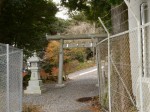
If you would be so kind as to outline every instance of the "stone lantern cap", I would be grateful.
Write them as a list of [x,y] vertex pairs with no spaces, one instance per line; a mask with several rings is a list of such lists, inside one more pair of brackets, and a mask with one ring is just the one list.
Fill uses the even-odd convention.
[[28,59],[28,62],[38,62],[42,60],[37,56],[36,52],[35,51],[32,57]]

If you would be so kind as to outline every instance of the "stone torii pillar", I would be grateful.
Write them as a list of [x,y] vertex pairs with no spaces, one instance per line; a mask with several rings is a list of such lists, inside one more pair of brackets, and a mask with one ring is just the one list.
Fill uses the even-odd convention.
[[62,39],[60,39],[60,45],[59,58],[59,69],[58,80],[58,84],[56,84],[56,87],[63,87],[66,85],[64,84],[63,83],[63,48],[64,40]]

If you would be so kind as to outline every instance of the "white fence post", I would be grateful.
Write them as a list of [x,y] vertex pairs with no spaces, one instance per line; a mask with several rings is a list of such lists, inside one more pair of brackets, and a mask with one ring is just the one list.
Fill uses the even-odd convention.
[[23,62],[22,63],[23,59],[23,52],[21,52],[21,60],[20,67],[21,65],[20,70],[20,75],[21,73],[20,80],[21,80],[20,83],[21,83],[20,86],[20,112],[22,112],[22,107],[23,103],[22,98],[23,100],[23,79],[22,74]]
[[10,45],[6,44],[6,57],[7,63],[6,62],[7,66],[6,70],[7,68],[6,73],[7,79],[6,77],[7,81],[7,85],[6,83],[7,89],[7,96],[6,94],[7,98],[7,112],[10,112],[10,108],[9,101],[10,100],[9,95],[9,91],[10,93],[9,88],[9,84],[10,86],[9,81],[9,46]]
[[110,34],[108,30],[105,26],[103,22],[99,16],[98,18],[100,22],[104,28],[108,36],[108,89],[109,103],[109,112],[111,112],[111,84],[110,86],[111,82],[111,76],[110,78],[111,72],[111,66],[110,53],[111,53],[110,50]]

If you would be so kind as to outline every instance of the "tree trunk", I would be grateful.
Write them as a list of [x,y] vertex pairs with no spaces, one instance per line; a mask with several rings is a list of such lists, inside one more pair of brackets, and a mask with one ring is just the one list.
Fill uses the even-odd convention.
[[[122,35],[113,39],[111,39],[111,44],[112,58],[114,63],[116,67],[116,68],[115,68],[112,64],[111,78],[112,100],[112,112],[129,112],[131,108],[133,105],[131,101],[131,100],[128,99],[129,97],[125,88],[121,80],[121,78],[122,78],[131,96],[133,96],[132,91],[132,86],[131,73],[130,60],[130,56],[129,39],[129,35],[127,34],[123,35]],[[128,12],[129,11],[125,11],[127,8],[126,4],[122,4],[122,5],[116,8],[111,11],[112,19],[112,33],[115,34],[128,30],[128,21],[126,24],[125,21],[128,20]],[[116,69],[118,70],[121,76],[121,77],[117,74]],[[121,15],[117,16],[115,16],[119,14]],[[122,13],[124,11],[126,12]],[[113,9],[113,6],[112,7]],[[118,26],[119,25],[121,26]]]
[[[0,16],[1,18],[1,13],[2,5],[4,1],[5,0],[0,0]],[[0,40],[2,38],[1,34],[0,36]]]
[[4,0],[0,0],[0,16],[1,14],[2,4]]

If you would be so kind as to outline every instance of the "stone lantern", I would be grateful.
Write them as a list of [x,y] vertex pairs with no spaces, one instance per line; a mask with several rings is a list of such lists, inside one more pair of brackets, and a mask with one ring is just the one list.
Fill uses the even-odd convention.
[[42,85],[42,80],[40,80],[40,73],[39,75],[40,65],[39,67],[40,58],[38,57],[37,56],[35,52],[34,54],[30,59],[29,57],[28,62],[30,62],[31,77],[28,83],[28,87],[27,88],[24,92],[26,94],[41,94],[43,90]]

